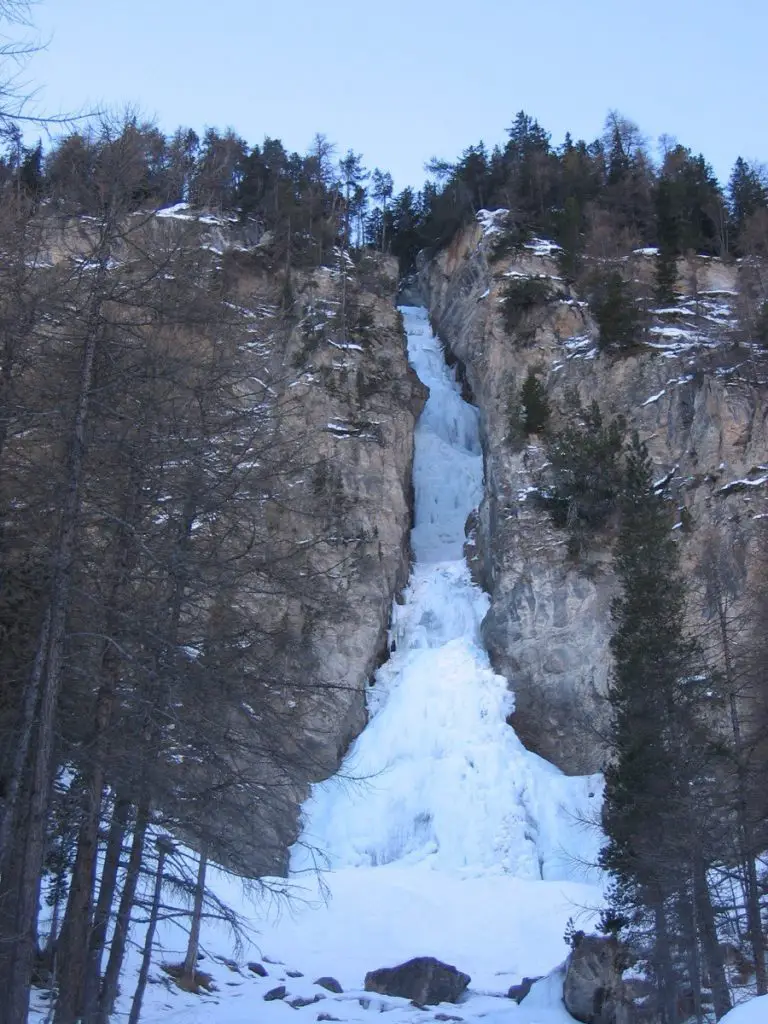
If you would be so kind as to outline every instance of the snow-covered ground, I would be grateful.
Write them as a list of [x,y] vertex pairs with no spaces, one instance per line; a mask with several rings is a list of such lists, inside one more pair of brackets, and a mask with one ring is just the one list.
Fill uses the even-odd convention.
[[740,1005],[732,1010],[721,1019],[721,1024],[764,1024],[768,1019],[768,996],[762,996]]
[[[182,959],[186,936],[181,926],[163,923],[142,1021],[230,1024],[318,1018],[360,1022],[387,1010],[390,1022],[434,1020],[436,1011],[464,1020],[508,1020],[514,1024],[563,1024],[571,1019],[564,1010],[557,975],[539,984],[521,1006],[506,998],[508,986],[553,970],[568,954],[563,936],[569,917],[587,929],[602,901],[600,881],[593,868],[600,838],[593,825],[601,797],[601,777],[567,777],[522,746],[507,721],[514,704],[505,679],[493,673],[478,630],[489,600],[472,582],[463,555],[465,519],[481,498],[483,469],[476,410],[464,402],[423,309],[403,307],[410,361],[431,393],[416,432],[414,566],[403,604],[394,605],[390,656],[369,691],[370,722],[351,749],[338,776],[316,786],[304,809],[302,837],[292,852],[290,885],[301,898],[291,907],[265,900],[248,903],[234,880],[222,874],[213,881],[218,892],[254,920],[253,948],[235,951],[222,925],[204,923],[201,968],[212,974],[217,990],[201,997],[178,991],[158,965]],[[468,995],[460,1005],[423,1010],[403,1000],[363,993],[365,972],[416,956],[437,956],[473,976]],[[138,964],[135,950],[125,975],[117,1020],[127,1014]],[[313,983],[321,975],[336,977],[345,991],[338,996]],[[286,1000],[263,1001],[269,989],[286,984]],[[246,964],[259,960],[269,974],[259,978]],[[322,999],[294,1009],[289,999]]]

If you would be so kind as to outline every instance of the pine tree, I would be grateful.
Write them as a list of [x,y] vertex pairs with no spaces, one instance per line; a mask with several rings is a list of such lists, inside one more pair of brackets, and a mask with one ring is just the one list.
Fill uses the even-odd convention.
[[676,301],[675,288],[677,277],[677,257],[680,250],[680,242],[677,218],[672,193],[672,187],[668,178],[662,177],[658,184],[656,192],[656,210],[658,245],[659,250],[656,266],[656,300],[663,305],[672,305]]
[[386,251],[387,244],[386,229],[387,224],[386,215],[394,190],[394,184],[390,172],[382,172],[379,168],[375,168],[372,174],[372,196],[375,203],[380,205],[372,211],[369,223],[373,226],[369,227],[371,235],[371,242],[382,251]]
[[768,207],[768,183],[765,179],[765,175],[745,161],[742,157],[738,157],[730,177],[728,189],[732,222],[737,238],[742,232],[749,218],[758,210]]
[[700,717],[701,691],[707,677],[700,671],[696,645],[687,634],[685,624],[686,595],[677,546],[671,531],[671,507],[653,484],[652,467],[646,448],[635,434],[627,453],[621,529],[616,552],[616,571],[622,591],[611,609],[615,630],[610,643],[614,661],[608,696],[612,711],[612,759],[607,768],[603,822],[608,841],[600,860],[613,877],[613,909],[639,928],[645,924],[649,932],[647,964],[656,981],[663,1020],[670,1024],[677,1021],[677,976],[688,968],[689,982],[700,992],[700,979],[691,976],[686,954],[701,948],[709,970],[717,1016],[729,1008],[722,959],[717,942],[714,913],[707,885],[708,853],[706,835],[712,809],[708,739]]
[[569,396],[571,415],[565,428],[547,436],[546,447],[551,482],[545,496],[545,502],[551,513],[555,525],[569,529],[568,547],[571,554],[578,555],[597,531],[605,527],[616,513],[621,489],[623,472],[622,461],[626,424],[622,417],[605,418],[595,400],[585,409],[576,396]]
[[550,415],[550,408],[545,386],[540,381],[535,370],[530,367],[521,389],[520,398],[523,414],[522,426],[526,435],[541,432],[547,425]]
[[355,203],[356,193],[361,189],[362,183],[370,176],[363,166],[361,154],[355,154],[352,150],[348,150],[344,158],[339,161],[339,169],[341,177],[341,184],[344,190],[343,244],[345,249],[350,248],[352,216],[355,211]]
[[599,328],[599,346],[603,349],[613,346],[621,348],[630,348],[639,342],[643,331],[644,323],[643,313],[632,292],[630,284],[624,280],[618,271],[612,271],[606,274],[601,275],[595,280],[590,297],[592,311]]

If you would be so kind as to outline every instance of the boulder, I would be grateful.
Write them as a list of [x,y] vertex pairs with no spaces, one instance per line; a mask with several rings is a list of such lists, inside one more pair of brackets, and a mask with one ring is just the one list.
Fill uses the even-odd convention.
[[248,962],[248,969],[258,976],[263,977],[267,977],[268,973],[262,964],[258,962]]
[[297,996],[288,1000],[290,1006],[295,1009],[300,1009],[318,1002],[326,997],[321,994],[317,993],[312,996]]
[[270,990],[264,994],[263,999],[266,1001],[271,1001],[282,1000],[286,996],[287,990],[285,986],[279,986]]
[[343,993],[342,985],[334,978],[329,976],[322,976],[314,981],[315,985],[322,987],[331,992],[337,994]]
[[446,964],[432,957],[418,957],[391,968],[382,968],[368,973],[365,978],[365,990],[386,995],[402,997],[423,1005],[432,1005],[442,1002],[457,1002],[471,981],[470,976],[460,971],[454,966]]
[[519,984],[511,986],[507,993],[507,997],[520,1004],[529,993],[534,983],[540,979],[540,977],[524,977]]
[[632,1024],[634,1015],[622,977],[626,962],[625,949],[614,936],[605,937],[576,933],[573,950],[566,961],[566,970],[563,988],[563,999],[567,1010],[575,1019],[586,1024]]

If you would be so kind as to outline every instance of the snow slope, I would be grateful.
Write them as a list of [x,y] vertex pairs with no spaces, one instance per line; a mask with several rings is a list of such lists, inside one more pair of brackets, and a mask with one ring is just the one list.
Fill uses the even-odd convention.
[[[603,896],[593,869],[600,836],[584,822],[597,818],[601,791],[600,777],[567,777],[522,746],[507,721],[514,704],[505,679],[493,673],[478,630],[489,600],[472,582],[463,555],[465,519],[481,499],[483,476],[477,410],[465,403],[422,308],[403,307],[410,361],[431,394],[416,431],[414,569],[402,603],[394,605],[390,656],[369,691],[370,723],[353,745],[339,775],[315,787],[304,809],[302,836],[292,852],[292,884],[302,899],[279,914],[267,902],[249,907],[231,879],[221,876],[215,884],[224,897],[241,903],[259,931],[253,945],[228,966],[220,955],[230,956],[227,936],[211,924],[204,926],[202,967],[213,975],[219,991],[202,997],[178,992],[158,968],[145,998],[144,1021],[218,1024],[303,1018],[314,1021],[320,1011],[342,1021],[361,1021],[386,1010],[390,1022],[435,1020],[434,1010],[421,1010],[402,1000],[362,993],[365,972],[419,955],[434,955],[472,974],[469,996],[460,1006],[439,1008],[464,1020],[508,1020],[516,1024],[561,1024],[571,1020],[563,1008],[557,974],[536,986],[521,1007],[504,996],[510,985],[553,970],[568,952],[562,936],[569,916],[586,929]],[[181,928],[167,923],[161,928],[158,962],[180,960],[186,940]],[[295,1009],[282,1000],[264,1002],[261,996],[283,982],[290,998],[322,996],[322,1002]],[[317,975],[335,976],[346,991],[336,996],[312,984]],[[138,959],[133,953],[119,1010],[126,1014]],[[245,964],[264,957],[268,978],[256,977]]]
[[764,1024],[768,1019],[768,996],[762,996],[751,1000],[736,1007],[724,1016],[721,1020],[721,1024]]

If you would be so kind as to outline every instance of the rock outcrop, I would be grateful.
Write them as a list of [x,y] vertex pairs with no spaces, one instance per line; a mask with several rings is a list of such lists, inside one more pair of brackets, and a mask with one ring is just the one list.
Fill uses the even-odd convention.
[[534,984],[541,979],[539,977],[524,977],[521,982],[510,987],[507,993],[507,997],[519,1004],[523,1001],[530,992]]
[[468,975],[432,957],[418,957],[392,968],[382,968],[368,973],[365,978],[365,990],[382,994],[407,998],[420,1005],[433,1005],[443,1002],[456,1003],[472,980]]
[[621,945],[616,938],[578,933],[574,948],[568,958],[563,986],[563,1000],[566,1008],[573,1018],[585,1024],[632,1024],[634,1017],[632,1005],[626,996],[622,974],[625,967],[624,955]]
[[[610,603],[615,592],[609,538],[598,539],[586,558],[575,560],[568,554],[565,531],[554,528],[548,515],[529,500],[544,472],[545,454],[538,438],[515,439],[509,422],[519,406],[520,389],[529,367],[537,369],[558,418],[571,391],[586,403],[596,398],[606,414],[623,414],[648,445],[660,479],[668,476],[678,503],[685,508],[684,564],[691,575],[716,540],[728,557],[736,601],[746,590],[759,519],[768,512],[768,361],[765,353],[733,342],[730,300],[736,291],[737,268],[701,256],[680,264],[678,308],[659,311],[645,344],[624,355],[599,352],[589,309],[560,277],[552,244],[535,240],[510,255],[494,256],[494,243],[503,215],[485,215],[456,236],[450,246],[422,265],[404,298],[427,304],[435,327],[449,348],[480,411],[487,484],[469,556],[476,575],[492,596],[483,631],[495,669],[507,677],[516,694],[515,728],[526,744],[571,774],[598,770],[603,764],[604,696],[609,668]],[[511,337],[503,325],[503,291],[510,280],[529,278],[546,282],[548,297],[526,315],[525,331]],[[654,256],[644,251],[633,255],[635,276],[652,277]]]

